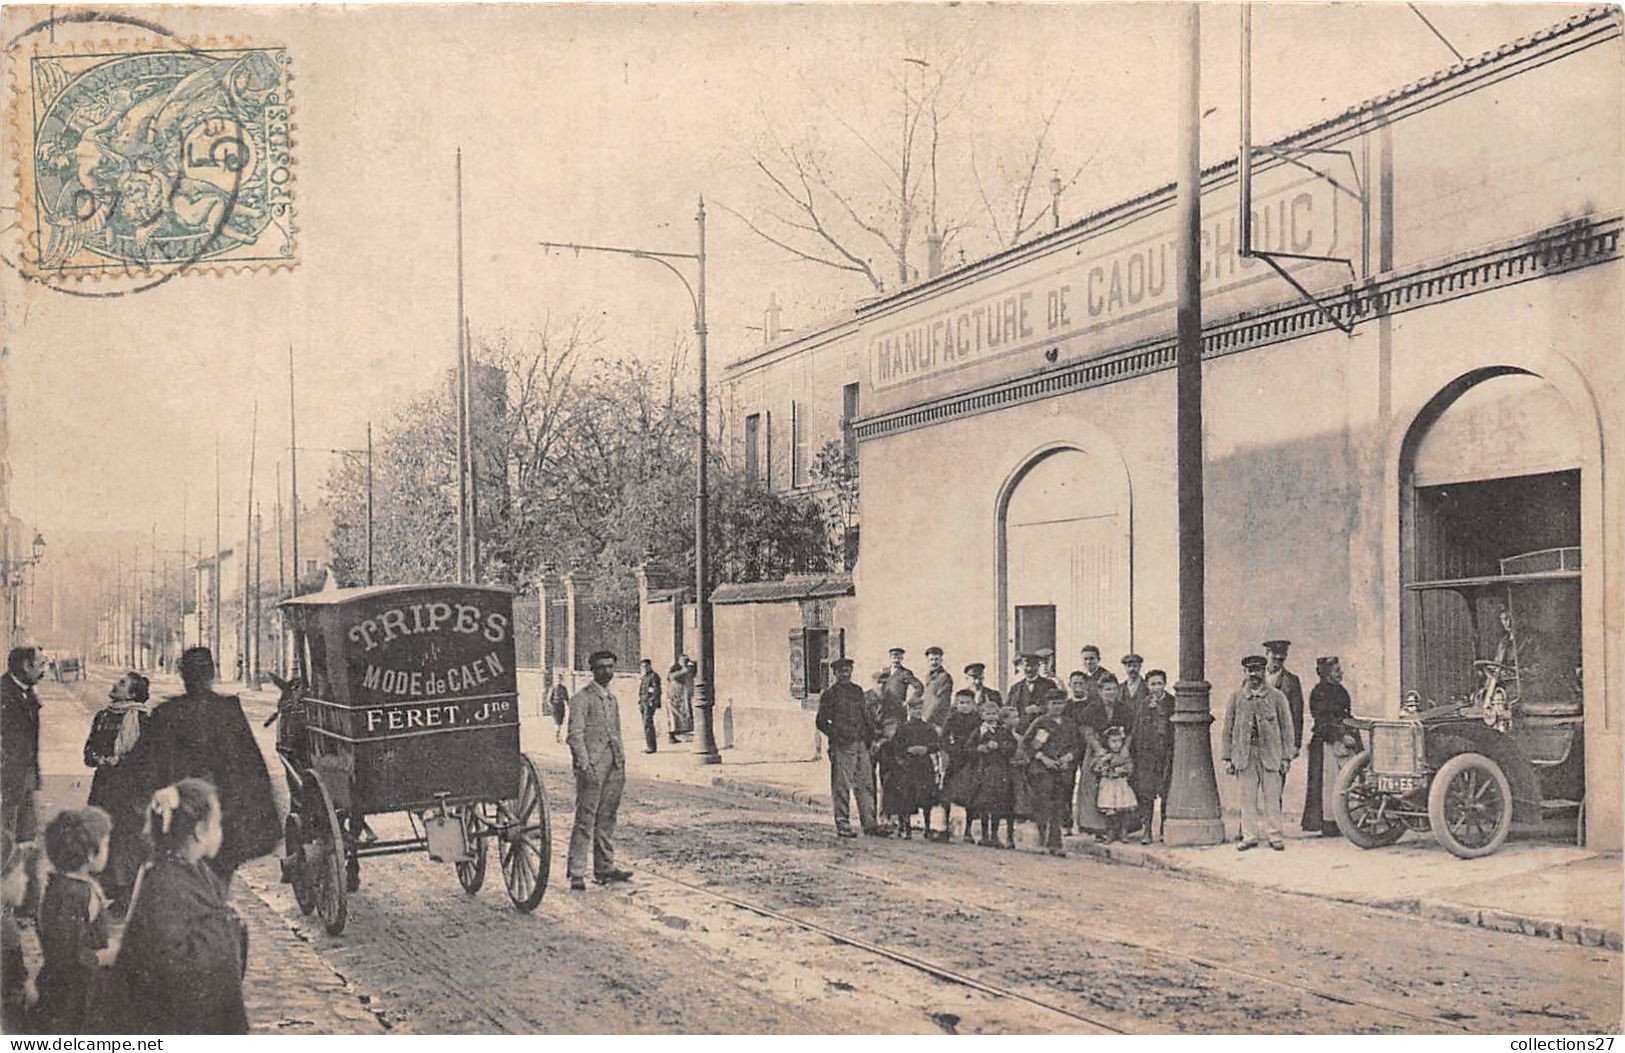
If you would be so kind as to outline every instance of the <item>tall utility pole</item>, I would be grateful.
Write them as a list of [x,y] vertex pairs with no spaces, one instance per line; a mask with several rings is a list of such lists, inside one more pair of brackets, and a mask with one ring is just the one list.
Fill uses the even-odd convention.
[[243,567],[242,622],[242,648],[240,654],[243,682],[255,688],[259,686],[253,674],[253,648],[256,641],[253,635],[250,586],[252,559],[254,516],[253,490],[257,455],[257,399],[254,404],[251,428],[250,460],[245,518],[244,550],[242,554]]
[[720,763],[721,758],[715,741],[713,716],[715,695],[713,622],[709,591],[709,536],[708,463],[709,459],[707,318],[706,313],[706,233],[703,194],[699,199],[696,217],[698,240],[697,268],[698,274],[696,329],[699,356],[698,367],[698,419],[695,514],[696,578],[696,597],[700,652],[696,680],[696,707],[699,711],[696,751],[702,764]]
[[367,424],[366,469],[366,543],[367,547],[366,568],[366,580],[368,585],[375,584],[374,549],[374,470],[372,425],[369,420]]
[[299,503],[297,473],[297,445],[295,397],[294,362],[293,347],[289,344],[289,405],[290,433],[289,442],[291,489],[291,536],[292,594],[297,596],[300,592],[299,531]]
[[252,636],[254,643],[254,658],[252,666],[246,666],[250,671],[251,683],[256,688],[260,687],[261,645],[261,582],[263,538],[262,529],[262,507],[257,506],[253,518],[254,555]]
[[[279,600],[287,596],[287,588],[285,571],[282,527],[283,517],[281,463],[277,462],[277,483],[275,512],[276,526],[278,589],[277,594]],[[280,615],[278,617],[278,643],[275,664],[277,675],[286,676],[286,669],[282,660],[287,647],[282,639]]]
[[211,578],[211,637],[212,653],[217,666],[221,659],[221,627],[220,608],[222,596],[222,557],[220,462],[219,443],[216,437],[215,448],[215,548]]
[[[707,328],[705,301],[706,250],[705,243],[705,212],[702,195],[696,216],[698,243],[698,253],[675,253],[621,247],[540,241],[542,248],[627,255],[657,263],[675,275],[689,292],[695,311],[695,329],[699,352],[698,385],[698,424],[695,505],[695,595],[700,654],[696,675],[696,757],[702,765],[722,762],[715,740],[713,713],[715,698],[714,675],[713,619],[709,599],[708,468],[709,456],[707,366]],[[694,261],[698,270],[697,290],[672,261]]]
[[[184,615],[187,604],[185,595],[187,576],[186,566],[187,558],[187,534],[188,492],[183,489],[183,510],[181,539],[179,555],[180,559],[180,576],[177,593],[179,631],[177,638],[180,650],[185,650],[186,641]],[[177,665],[174,659],[179,655],[172,655],[170,664],[172,669]]]
[[458,436],[458,509],[457,517],[458,547],[457,582],[469,582],[468,463],[468,450],[466,330],[464,286],[462,170],[460,146],[456,152],[456,209],[457,327],[456,389]]
[[479,474],[477,456],[477,380],[470,328],[465,317],[464,326],[465,368],[464,377],[464,417],[467,429],[466,451],[467,455],[469,547],[470,581],[479,582],[481,574],[481,553],[479,535]]
[[1205,593],[1204,461],[1202,411],[1202,371],[1200,110],[1200,11],[1195,1],[1178,7],[1178,136],[1175,240],[1178,254],[1177,297],[1176,419],[1179,594],[1179,678],[1175,686],[1173,777],[1168,800],[1165,839],[1169,845],[1215,844],[1224,840],[1211,743],[1210,685],[1205,679]]

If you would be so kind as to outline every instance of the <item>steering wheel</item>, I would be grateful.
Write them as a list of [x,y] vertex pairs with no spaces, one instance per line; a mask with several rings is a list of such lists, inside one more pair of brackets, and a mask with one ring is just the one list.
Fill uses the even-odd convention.
[[1515,667],[1487,659],[1475,660],[1473,664],[1474,668],[1487,676],[1492,676],[1499,681],[1517,680],[1519,671]]

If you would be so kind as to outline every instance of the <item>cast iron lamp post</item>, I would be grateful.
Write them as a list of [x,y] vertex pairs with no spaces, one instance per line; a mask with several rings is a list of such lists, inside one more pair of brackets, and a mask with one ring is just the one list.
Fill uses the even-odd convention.
[[[690,296],[695,312],[694,327],[698,343],[698,425],[695,506],[695,596],[700,644],[695,690],[696,728],[696,755],[700,764],[716,764],[722,762],[715,739],[713,713],[715,700],[712,610],[709,600],[708,475],[709,446],[707,358],[705,210],[701,196],[696,217],[698,236],[698,253],[678,253],[620,247],[545,241],[539,243],[543,248],[625,255],[657,263],[676,276]],[[685,261],[697,265],[697,288],[673,261]]]

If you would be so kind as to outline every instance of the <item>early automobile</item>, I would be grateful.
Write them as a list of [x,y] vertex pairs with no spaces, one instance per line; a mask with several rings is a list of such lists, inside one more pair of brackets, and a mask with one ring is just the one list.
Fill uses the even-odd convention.
[[[280,685],[278,744],[290,791],[283,869],[303,912],[317,912],[329,934],[342,932],[348,913],[346,893],[359,887],[360,858],[426,850],[432,860],[453,863],[462,888],[474,894],[483,884],[490,841],[496,841],[508,896],[521,911],[534,910],[546,892],[552,839],[545,790],[534,763],[520,749],[511,590],[469,585],[405,585],[335,590],[293,598],[280,604],[293,642],[295,675]],[[367,816],[403,812],[412,836],[380,838],[372,832]]]
[[1400,718],[1356,722],[1365,730],[1365,748],[1340,769],[1335,791],[1335,815],[1346,837],[1364,849],[1393,844],[1408,830],[1428,832],[1457,857],[1470,858],[1492,854],[1505,840],[1514,822],[1533,824],[1567,813],[1584,829],[1583,703],[1580,671],[1579,548],[1545,549],[1499,560],[1500,574],[1412,583],[1420,632],[1414,675],[1445,697],[1441,702],[1426,701],[1425,688],[1409,687]]

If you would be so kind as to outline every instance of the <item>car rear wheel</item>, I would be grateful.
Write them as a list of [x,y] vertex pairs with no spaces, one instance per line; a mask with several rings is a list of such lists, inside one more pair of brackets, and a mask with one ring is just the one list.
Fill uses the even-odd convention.
[[1361,752],[1344,765],[1338,775],[1334,791],[1334,812],[1341,831],[1351,842],[1366,850],[1394,844],[1405,832],[1406,826],[1400,818],[1387,813],[1386,806],[1391,806],[1394,800],[1391,795],[1380,793],[1376,790],[1374,775],[1370,772],[1371,754],[1369,749]]
[[1509,781],[1497,762],[1481,754],[1468,752],[1451,757],[1437,770],[1430,788],[1428,806],[1431,828],[1442,845],[1459,858],[1475,858],[1494,853],[1506,839],[1512,820],[1512,795]]

